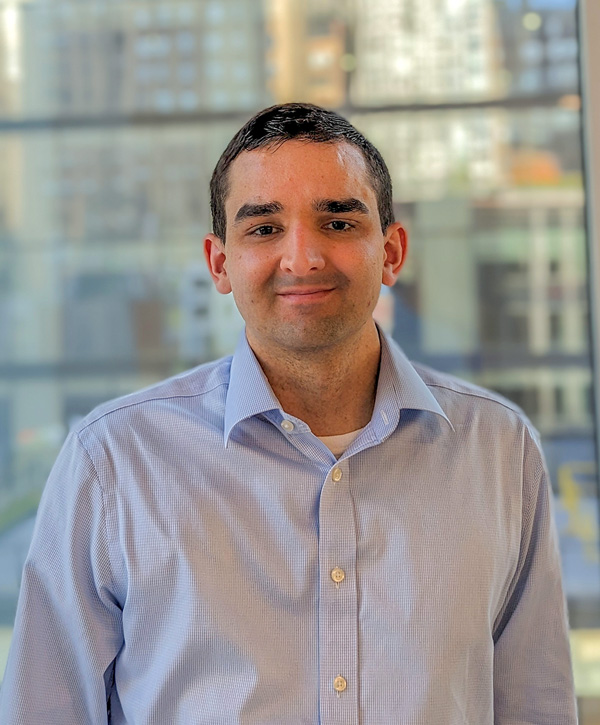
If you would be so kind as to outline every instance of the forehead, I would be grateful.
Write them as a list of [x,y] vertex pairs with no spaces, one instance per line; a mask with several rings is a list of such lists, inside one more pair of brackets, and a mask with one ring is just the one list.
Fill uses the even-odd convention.
[[291,140],[280,144],[242,152],[233,162],[229,170],[227,202],[237,203],[241,197],[268,197],[271,201],[290,193],[296,197],[308,195],[312,198],[316,196],[356,196],[359,190],[368,197],[374,196],[363,154],[358,148],[346,142],[321,143],[299,140]]

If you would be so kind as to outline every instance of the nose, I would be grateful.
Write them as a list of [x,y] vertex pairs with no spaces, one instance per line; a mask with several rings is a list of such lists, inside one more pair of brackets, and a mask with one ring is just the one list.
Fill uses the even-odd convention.
[[325,259],[323,255],[322,242],[314,231],[307,229],[304,225],[298,224],[291,227],[283,239],[280,265],[282,270],[295,276],[304,276],[314,271],[321,271],[325,265]]

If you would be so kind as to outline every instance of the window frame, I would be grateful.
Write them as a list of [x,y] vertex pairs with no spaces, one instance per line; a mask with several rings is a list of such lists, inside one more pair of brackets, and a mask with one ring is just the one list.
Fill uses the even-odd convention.
[[[593,40],[600,32],[600,3],[596,0],[579,0],[577,12],[580,54],[580,90],[582,103],[583,153],[586,208],[586,223],[588,242],[590,314],[594,407],[597,461],[600,467],[600,266],[600,224],[598,217],[600,206],[600,84],[593,82],[594,70],[600,68],[600,45]],[[599,508],[600,515],[600,469],[597,477]]]

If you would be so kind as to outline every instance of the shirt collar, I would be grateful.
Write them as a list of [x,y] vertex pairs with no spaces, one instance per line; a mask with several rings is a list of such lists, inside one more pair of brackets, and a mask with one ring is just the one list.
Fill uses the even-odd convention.
[[249,345],[244,330],[239,339],[231,364],[229,385],[226,398],[224,426],[224,441],[226,446],[232,430],[241,421],[268,411],[277,410],[281,407],[257,359]]
[[402,410],[418,410],[430,412],[444,419],[453,431],[452,423],[436,398],[396,342],[379,329],[381,344],[381,360],[376,398],[372,421],[375,431],[380,439],[387,436],[391,430],[396,428]]
[[[381,360],[376,398],[372,421],[376,437],[381,440],[397,427],[401,410],[407,409],[428,411],[441,417],[453,428],[452,423],[425,383],[397,344],[380,330],[381,348]],[[240,337],[231,364],[229,385],[226,398],[224,426],[224,441],[226,446],[234,427],[243,420],[272,411],[281,412],[281,406],[268,381],[243,332]]]

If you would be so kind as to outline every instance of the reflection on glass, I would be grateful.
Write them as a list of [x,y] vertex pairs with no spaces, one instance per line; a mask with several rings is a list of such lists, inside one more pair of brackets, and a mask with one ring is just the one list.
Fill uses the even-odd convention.
[[231,351],[242,324],[231,298],[215,294],[202,262],[202,234],[210,228],[207,187],[212,168],[229,137],[254,110],[273,102],[305,100],[341,109],[382,150],[393,176],[397,216],[410,229],[411,254],[394,293],[382,299],[377,313],[412,357],[492,387],[524,407],[542,433],[552,477],[571,620],[584,725],[593,725],[593,699],[600,697],[600,656],[593,657],[600,600],[597,482],[589,341],[588,289],[581,150],[575,0],[306,0],[192,0],[94,3],[0,0],[0,513],[0,628],[0,659],[8,641],[20,575],[40,491],[68,426],[100,401],[135,389],[193,364]]

